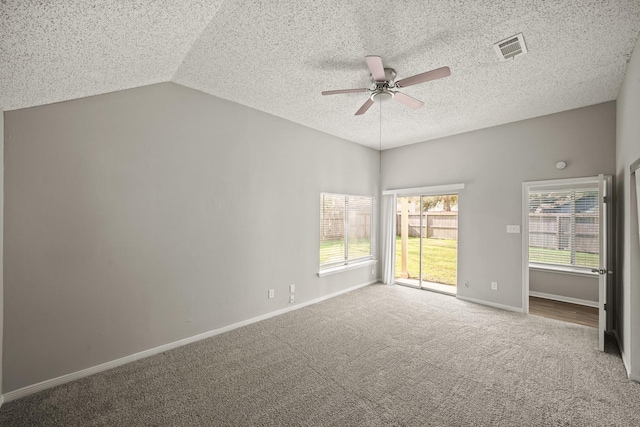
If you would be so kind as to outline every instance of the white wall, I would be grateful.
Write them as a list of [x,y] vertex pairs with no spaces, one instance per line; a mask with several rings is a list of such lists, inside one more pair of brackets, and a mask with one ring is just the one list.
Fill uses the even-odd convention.
[[630,166],[640,155],[640,41],[636,46],[628,64],[626,74],[617,99],[616,153],[617,187],[617,231],[616,236],[618,240],[617,267],[616,272],[619,314],[618,319],[618,331],[623,354],[623,359],[632,378],[640,382],[640,251],[636,218],[637,212],[633,182],[631,181]]
[[[298,304],[374,280],[369,267],[318,279],[319,197],[322,191],[376,196],[379,192],[379,152],[287,121],[171,83],[166,83],[78,100],[5,113],[6,139],[5,246],[5,312],[4,393],[221,327],[288,307],[288,285],[295,282]],[[267,299],[267,289],[275,289],[275,299]]]
[[[615,102],[610,102],[597,105],[453,136],[385,151],[382,156],[382,190],[460,183],[466,184],[459,196],[459,243],[458,294],[463,297],[472,298],[515,308],[522,307],[522,239],[520,234],[506,234],[506,224],[521,224],[522,182],[527,181],[587,176],[593,176],[599,173],[615,174]],[[562,159],[569,165],[563,170],[556,170],[555,163]],[[490,290],[491,280],[500,284],[498,292]],[[470,282],[469,289],[464,286],[465,280]]]
[[[4,223],[3,217],[4,213],[3,203],[4,205],[4,112],[0,109],[0,224]],[[3,342],[3,321],[4,317],[3,312],[4,303],[3,278],[3,266],[1,261],[0,264],[0,407],[3,401],[2,391],[3,393],[2,385],[3,371],[2,367]],[[3,226],[0,226],[0,260],[3,260]]]
[[597,304],[599,299],[598,276],[588,276],[553,272],[533,269],[529,269],[530,291],[563,297],[587,301]]

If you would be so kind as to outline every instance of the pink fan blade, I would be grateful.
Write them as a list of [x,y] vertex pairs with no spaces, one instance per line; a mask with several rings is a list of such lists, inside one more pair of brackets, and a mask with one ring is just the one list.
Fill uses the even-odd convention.
[[366,92],[369,90],[365,88],[360,88],[358,89],[354,89],[336,90],[324,91],[323,90],[322,95],[329,95],[340,94],[349,93]]
[[397,81],[395,84],[396,87],[406,87],[417,84],[433,80],[450,76],[451,74],[449,67],[444,67],[423,73],[410,77]]
[[355,114],[356,115],[361,115],[363,114],[373,105],[374,101],[370,99],[368,99]]
[[394,98],[396,100],[414,109],[416,109],[421,107],[425,104],[423,102],[407,95],[399,92],[396,92]]
[[386,81],[386,78],[383,64],[380,56],[366,56],[365,58],[370,71],[373,78],[376,82],[382,82]]

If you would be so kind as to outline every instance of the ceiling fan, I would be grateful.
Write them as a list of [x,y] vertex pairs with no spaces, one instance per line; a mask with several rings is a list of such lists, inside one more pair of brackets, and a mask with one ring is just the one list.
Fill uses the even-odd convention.
[[443,67],[412,76],[395,82],[396,73],[394,69],[388,68],[384,68],[381,57],[376,55],[370,55],[365,57],[368,66],[371,73],[370,77],[372,82],[372,88],[363,88],[323,91],[321,95],[329,95],[362,92],[370,92],[369,98],[354,115],[362,115],[369,109],[374,102],[381,102],[390,99],[394,99],[414,109],[419,108],[425,104],[423,102],[398,91],[391,90],[397,88],[402,88],[429,81],[450,76],[451,72],[449,67]]

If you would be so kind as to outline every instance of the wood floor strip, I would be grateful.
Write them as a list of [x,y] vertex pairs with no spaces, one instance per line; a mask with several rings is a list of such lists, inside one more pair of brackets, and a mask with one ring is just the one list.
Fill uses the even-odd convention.
[[598,327],[598,308],[590,307],[580,305],[529,296],[529,312],[530,314],[583,325],[596,328]]

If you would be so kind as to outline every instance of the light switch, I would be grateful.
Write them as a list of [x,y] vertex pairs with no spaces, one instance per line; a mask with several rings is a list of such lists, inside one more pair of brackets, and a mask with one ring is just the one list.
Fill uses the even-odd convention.
[[507,233],[512,233],[519,234],[520,232],[520,226],[518,225],[507,225]]

